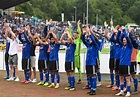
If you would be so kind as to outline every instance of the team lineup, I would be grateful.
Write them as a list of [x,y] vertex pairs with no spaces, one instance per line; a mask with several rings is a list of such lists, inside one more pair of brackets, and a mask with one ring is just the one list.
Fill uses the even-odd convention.
[[[106,88],[112,88],[112,90],[120,90],[120,92],[114,95],[122,96],[126,93],[125,97],[130,97],[131,94],[138,94],[138,79],[136,73],[137,62],[137,58],[139,46],[138,41],[133,34],[131,28],[127,28],[117,25],[114,29],[112,20],[109,25],[113,28],[110,36],[109,34],[108,25],[105,21],[104,26],[104,35],[97,34],[92,30],[92,26],[88,25],[83,25],[80,28],[80,24],[81,26],[80,19],[77,23],[77,30],[72,32],[72,25],[68,20],[68,27],[65,27],[62,35],[59,41],[53,28],[51,24],[52,20],[46,20],[46,24],[44,28],[44,32],[39,35],[32,30],[30,25],[23,26],[19,27],[10,27],[8,23],[4,23],[2,30],[2,35],[6,40],[6,50],[5,57],[6,73],[6,77],[7,81],[13,81],[11,80],[19,81],[18,62],[18,47],[19,43],[23,43],[22,54],[22,70],[24,70],[24,80],[20,82],[27,84],[30,82],[37,82],[36,77],[36,71],[35,60],[36,62],[35,50],[36,46],[40,46],[39,53],[38,62],[38,66],[40,81],[36,84],[45,86],[49,88],[53,88],[58,89],[60,85],[59,63],[59,59],[58,55],[61,43],[66,46],[65,67],[68,82],[68,86],[65,87],[65,90],[76,91],[75,82],[76,84],[75,77],[75,70],[78,69],[78,79],[77,84],[81,84],[82,80],[81,64],[80,55],[81,43],[84,43],[87,49],[86,56],[85,64],[87,80],[87,85],[82,89],[90,89],[90,91],[86,93],[89,95],[96,95],[97,86],[101,86],[100,59],[99,57],[105,40],[106,39],[111,42],[110,51],[109,67],[110,71],[110,77],[111,81],[110,85],[107,85]],[[133,79],[134,87],[134,91],[131,92],[131,78]],[[33,76],[33,80],[31,80],[31,74]],[[49,80],[49,74],[52,77]],[[116,82],[114,84],[114,76]],[[9,65],[10,67],[10,73],[9,70]],[[34,74],[32,74],[32,69]],[[43,78],[45,74],[45,79]],[[98,79],[98,84],[97,82]]]

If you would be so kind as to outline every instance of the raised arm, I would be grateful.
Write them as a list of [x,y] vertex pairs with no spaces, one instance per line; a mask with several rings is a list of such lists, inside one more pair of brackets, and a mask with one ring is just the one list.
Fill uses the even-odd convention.
[[31,32],[29,25],[27,26],[26,27],[27,30],[26,30],[29,37],[32,39],[34,38],[32,34],[31,36],[30,30]]
[[126,32],[125,28],[122,29],[124,30],[122,30],[124,34],[125,39],[126,38],[128,46],[131,48],[132,48],[132,44]]
[[70,22],[68,20],[68,24],[69,26],[68,31],[72,38],[72,26]]
[[2,34],[1,35],[6,39],[8,35],[9,34],[7,30],[8,26],[7,22],[6,24],[5,22],[4,25],[2,29]]
[[88,47],[87,42],[85,40],[85,34],[82,34],[82,40],[86,47]]
[[66,32],[68,36],[68,37],[70,40],[71,44],[74,44],[74,41],[71,36],[68,32]]
[[51,33],[51,31],[49,31],[46,37],[46,40],[48,40]]
[[128,43],[130,43],[130,40],[127,34],[125,29],[121,30],[123,31],[124,36],[127,40]]
[[108,27],[108,25],[105,21],[104,23],[105,31],[105,37],[109,42],[110,40],[109,31],[107,27]]
[[43,31],[44,35],[47,36],[48,30],[48,20],[46,20],[46,24]]
[[36,42],[36,41],[34,37],[30,32],[31,31],[29,26],[30,25],[26,26],[27,32],[29,37],[32,39],[34,45]]
[[82,28],[82,40],[86,47],[88,47],[88,45],[85,39],[86,29],[84,28]]
[[24,31],[23,35],[24,33],[25,40],[29,43],[31,43],[27,36],[27,35]]
[[[43,45],[47,45],[48,43],[47,42],[43,42],[36,33],[34,36],[35,39],[38,39],[39,43]],[[35,45],[40,45],[36,43],[35,43]]]
[[66,44],[66,40],[65,42],[64,37],[65,33],[66,35],[65,30],[60,39],[61,43],[65,45]]
[[8,27],[7,26],[6,31],[10,34],[15,38],[16,38],[16,35],[15,35],[10,27]]
[[98,38],[92,31],[91,34],[95,39],[96,42],[99,42]]
[[95,39],[95,41],[99,42],[98,39],[98,38],[92,30],[92,28],[90,28],[90,33]]
[[97,45],[97,42],[99,42],[97,36],[96,39],[95,41],[95,36],[93,36],[93,33],[92,33],[90,28],[88,27],[87,26],[87,31],[91,39],[93,44]]
[[23,43],[24,42],[22,38],[21,39],[21,34],[20,32],[18,39],[19,37],[19,40]]
[[119,29],[118,31],[116,39],[116,42],[121,46],[123,46],[123,42],[120,40],[121,32]]
[[53,31],[51,32],[56,44],[58,44],[58,42],[59,42],[57,37]]
[[82,32],[80,26],[81,23],[80,20],[77,22],[78,32],[78,37],[80,40]]
[[113,30],[114,29],[113,22],[111,19],[110,24],[111,30]]
[[[2,37],[4,37],[6,39],[8,35],[8,33],[4,27],[2,30],[2,35],[1,33]],[[4,32],[5,30],[6,32],[7,33]]]
[[106,39],[102,38],[99,46],[99,51],[102,51],[102,48],[105,40]]
[[109,41],[115,43],[116,43],[115,38],[114,40],[114,36],[117,34],[113,33],[110,38]]
[[138,49],[138,44],[134,38],[133,37],[132,33],[130,31],[129,36],[129,37],[132,43],[134,48],[137,49]]
[[105,30],[105,38],[109,41],[110,41],[110,37],[108,33],[109,33],[109,31],[106,27]]

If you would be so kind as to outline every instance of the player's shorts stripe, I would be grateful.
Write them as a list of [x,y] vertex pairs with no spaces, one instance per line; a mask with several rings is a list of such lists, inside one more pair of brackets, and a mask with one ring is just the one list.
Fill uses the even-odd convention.
[[28,58],[27,63],[27,69],[29,69],[29,66],[30,62],[29,64],[30,60]]
[[46,70],[47,66],[46,59],[45,61],[44,59],[45,68]]

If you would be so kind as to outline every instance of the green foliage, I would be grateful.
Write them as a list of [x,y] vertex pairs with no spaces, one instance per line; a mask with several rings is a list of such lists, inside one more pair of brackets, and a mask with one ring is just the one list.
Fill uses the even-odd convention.
[[139,12],[140,6],[140,1],[139,0],[135,2],[128,10],[128,12],[131,18],[138,24],[140,24],[140,10]]
[[[89,22],[93,24],[96,24],[96,16],[98,13],[98,23],[99,25],[103,25],[104,21],[110,22],[111,17],[112,15],[113,19],[115,25],[120,24],[125,24],[129,22],[135,22],[138,24],[140,24],[140,10],[139,12],[140,6],[140,1],[138,0],[88,0],[89,2]],[[83,23],[83,13],[85,13],[86,15],[87,0],[30,0],[29,2],[22,4],[16,7],[16,10],[23,11],[27,14],[32,16],[36,16],[39,18],[48,19],[52,18],[52,19],[57,21],[61,21],[61,13],[64,13],[65,17],[65,21],[70,20],[72,20],[72,15],[73,17],[75,12],[74,5],[77,9],[77,20],[80,19]]]

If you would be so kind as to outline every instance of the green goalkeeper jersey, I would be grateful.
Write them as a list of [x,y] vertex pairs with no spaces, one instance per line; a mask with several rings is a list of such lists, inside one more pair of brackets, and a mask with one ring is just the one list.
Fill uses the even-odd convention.
[[[78,38],[76,39],[74,39],[74,43],[76,44],[75,56],[80,56],[81,42],[82,44],[81,36],[81,32],[82,34],[80,26],[78,26]],[[69,29],[69,32],[72,37],[71,29]]]

